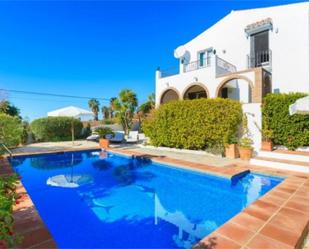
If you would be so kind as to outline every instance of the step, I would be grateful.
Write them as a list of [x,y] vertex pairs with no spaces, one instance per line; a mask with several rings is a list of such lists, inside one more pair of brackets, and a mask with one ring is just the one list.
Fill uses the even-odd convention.
[[295,155],[299,155],[308,156],[309,158],[309,151],[294,151],[281,149],[277,149],[272,152],[278,153],[289,154]]
[[304,162],[296,161],[281,159],[277,159],[265,157],[255,157],[250,160],[250,164],[260,166],[268,167],[272,168],[289,170],[294,171],[306,173],[309,173],[309,163]]
[[278,150],[270,152],[268,151],[259,151],[258,153],[258,157],[264,157],[282,160],[296,161],[299,162],[309,163],[309,152],[307,156],[307,154],[302,152],[303,153],[293,153],[297,151],[276,151]]

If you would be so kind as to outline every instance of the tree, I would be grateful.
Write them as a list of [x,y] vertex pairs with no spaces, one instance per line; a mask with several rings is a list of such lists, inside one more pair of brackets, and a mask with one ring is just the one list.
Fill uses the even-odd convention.
[[148,96],[148,100],[146,102],[139,106],[138,110],[138,114],[142,115],[143,117],[146,114],[150,113],[151,110],[155,108],[155,94],[153,93]]
[[98,121],[96,120],[98,120],[98,116],[99,108],[100,104],[98,100],[94,98],[93,98],[89,100],[88,103],[89,108],[91,109],[94,114],[94,120]]
[[[14,117],[7,114],[1,113],[0,114],[0,143],[4,143],[6,146],[10,147],[14,147],[18,145],[21,141],[23,131],[23,127],[20,121],[19,117]],[[1,155],[1,150],[0,153]]]
[[123,89],[119,94],[118,98],[114,99],[112,103],[112,105],[115,109],[116,113],[116,116],[119,120],[126,134],[128,134],[129,131],[132,125],[132,122],[133,116],[138,105],[138,102],[136,94],[131,90],[127,89]]
[[113,118],[114,117],[114,113],[116,110],[116,106],[115,108],[114,102],[117,98],[116,97],[112,97],[111,99],[110,97],[110,118]]
[[103,118],[105,119],[109,119],[110,117],[110,108],[106,106],[103,106],[101,110]]
[[0,113],[4,113],[14,117],[21,117],[19,116],[20,114],[20,110],[15,106],[8,101],[4,100],[2,101],[0,101]]

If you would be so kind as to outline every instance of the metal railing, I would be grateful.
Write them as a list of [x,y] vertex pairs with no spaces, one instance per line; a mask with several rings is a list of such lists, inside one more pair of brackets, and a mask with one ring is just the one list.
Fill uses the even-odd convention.
[[11,158],[12,156],[12,152],[11,151],[5,144],[1,143],[0,145],[3,147],[6,152],[7,150],[7,152]]
[[211,65],[211,58],[209,57],[206,58],[202,60],[200,60],[194,61],[186,64],[185,63],[183,68],[184,72],[188,72],[196,70],[203,68],[208,67]]
[[248,63],[248,68],[252,68],[265,66],[269,66],[271,65],[272,57],[272,51],[270,50],[264,50],[266,51],[261,51],[257,52],[253,55],[247,55]]
[[167,77],[179,74],[179,66],[175,67],[172,67],[164,70],[160,70],[161,74],[161,78]]

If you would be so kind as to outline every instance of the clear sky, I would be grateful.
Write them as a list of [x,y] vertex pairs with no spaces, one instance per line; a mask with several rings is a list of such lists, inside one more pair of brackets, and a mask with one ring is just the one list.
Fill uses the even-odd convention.
[[[155,88],[155,70],[159,65],[163,68],[177,65],[177,61],[173,56],[173,50],[178,46],[188,41],[205,30],[232,10],[269,6],[290,3],[300,1],[276,0],[269,1],[264,0],[256,1],[246,0],[238,1],[232,0],[218,1],[213,0],[192,2],[186,1],[137,1],[133,2],[125,1],[116,1],[112,2],[98,1],[0,1],[0,88],[31,91],[58,93],[62,94],[108,98],[115,96],[122,88],[130,88],[136,92],[141,104]],[[22,116],[32,119],[46,115],[48,111],[69,105],[75,105],[80,107],[87,108],[87,100],[81,100],[28,95],[13,93],[8,93],[8,99],[21,109]]]

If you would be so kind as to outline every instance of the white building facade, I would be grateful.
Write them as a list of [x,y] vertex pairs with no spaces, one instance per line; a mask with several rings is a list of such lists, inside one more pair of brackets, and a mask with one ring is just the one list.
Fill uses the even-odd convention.
[[245,112],[253,112],[249,117],[249,125],[253,134],[254,144],[255,149],[259,149],[261,137],[253,123],[261,124],[260,105],[264,96],[270,92],[286,93],[291,92],[302,92],[309,93],[309,2],[247,10],[233,11],[197,37],[185,44],[178,47],[174,52],[175,57],[179,59],[179,66],[171,70],[165,70],[157,69],[156,74],[156,106],[176,99],[191,99],[204,97],[211,98],[219,97],[235,99],[243,103]]

